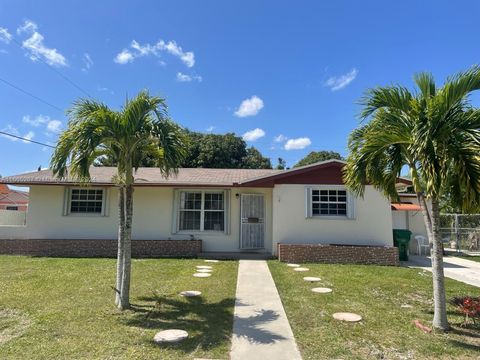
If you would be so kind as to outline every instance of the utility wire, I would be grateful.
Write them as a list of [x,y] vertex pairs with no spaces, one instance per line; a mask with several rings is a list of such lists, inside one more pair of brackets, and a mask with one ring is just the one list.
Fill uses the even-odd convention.
[[[71,85],[84,94],[88,97],[92,98],[92,96],[86,91],[66,76],[52,66],[43,59],[41,57],[37,57],[39,60],[51,70],[61,77]],[[12,37],[13,42],[21,48],[23,49],[23,45],[18,41],[16,39]]]
[[54,146],[40,142],[23,137],[12,134],[2,131],[0,131],[0,134],[25,141],[48,147],[53,148],[55,148],[55,146]]
[[42,99],[35,95],[17,86],[2,78],[0,78],[0,81],[17,90],[41,102],[63,113],[64,113],[64,110],[52,104],[47,101]]

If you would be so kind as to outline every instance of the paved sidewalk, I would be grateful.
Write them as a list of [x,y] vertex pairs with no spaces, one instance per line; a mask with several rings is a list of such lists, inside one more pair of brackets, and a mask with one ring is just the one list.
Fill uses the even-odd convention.
[[[453,256],[444,257],[444,272],[445,276],[455,280],[460,281],[473,286],[480,287],[480,263]],[[413,256],[409,256],[409,261],[401,263],[406,266],[419,268],[431,271],[431,262],[429,257]]]
[[294,337],[268,266],[265,260],[240,260],[238,273],[232,343],[231,360],[267,360],[271,359],[280,360],[302,360],[300,355]]

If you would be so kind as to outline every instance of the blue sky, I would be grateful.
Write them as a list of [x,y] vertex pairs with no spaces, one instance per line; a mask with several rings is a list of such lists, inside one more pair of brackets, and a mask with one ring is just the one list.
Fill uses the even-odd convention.
[[[356,103],[366,88],[394,83],[411,86],[412,73],[429,70],[440,83],[448,76],[479,62],[480,54],[478,20],[480,5],[477,1],[275,1],[39,1],[3,0],[0,4],[0,78],[48,102],[51,106],[32,98],[0,81],[0,129],[52,145],[66,123],[65,111],[75,99],[89,95],[115,108],[121,106],[127,95],[131,96],[145,88],[154,94],[166,97],[172,119],[193,130],[218,133],[235,132],[272,159],[273,165],[280,156],[291,166],[312,150],[335,150],[345,155],[348,135],[358,124],[359,107]],[[52,149],[0,137],[0,174],[6,176],[48,166]]]

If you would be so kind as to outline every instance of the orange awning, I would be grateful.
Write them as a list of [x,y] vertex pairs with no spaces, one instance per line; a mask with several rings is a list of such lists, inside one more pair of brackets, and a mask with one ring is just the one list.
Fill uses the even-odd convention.
[[418,205],[410,203],[391,203],[391,208],[392,210],[401,211],[421,211],[421,207]]

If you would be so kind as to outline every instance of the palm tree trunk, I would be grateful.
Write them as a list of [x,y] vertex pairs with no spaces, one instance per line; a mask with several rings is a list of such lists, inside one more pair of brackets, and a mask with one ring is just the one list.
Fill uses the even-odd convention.
[[431,217],[429,211],[424,195],[420,192],[417,192],[416,194],[418,202],[422,212],[427,233],[428,241],[429,239],[430,244],[433,242],[432,225]]
[[119,221],[118,232],[118,238],[117,261],[116,277],[115,296],[115,304],[120,307],[120,295],[122,283],[123,262],[124,256],[124,244],[125,222],[125,188],[121,185],[118,190]]
[[438,199],[432,199],[432,213],[431,220],[432,226],[433,244],[431,256],[432,260],[433,287],[434,299],[434,310],[433,327],[445,331],[449,329],[446,311],[446,299],[444,279],[443,258],[443,246],[440,231],[440,212]]
[[133,208],[133,187],[130,181],[127,180],[128,183],[125,188],[125,222],[124,245],[123,260],[122,283],[120,295],[120,309],[124,310],[130,308],[129,297],[130,286],[131,264],[131,240],[132,230]]

